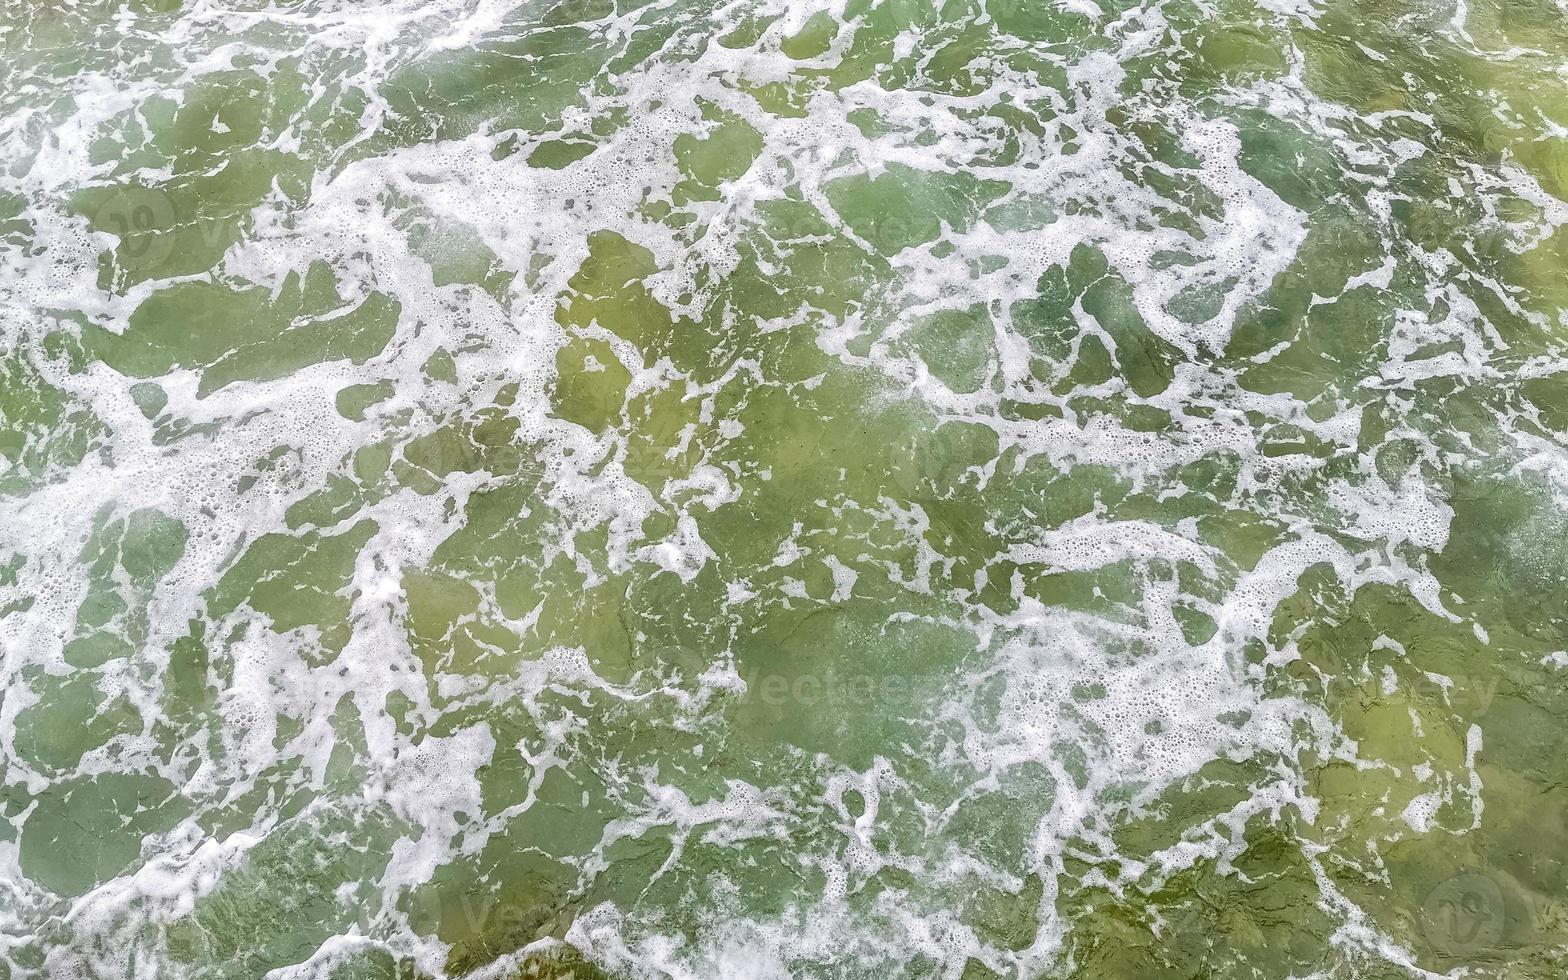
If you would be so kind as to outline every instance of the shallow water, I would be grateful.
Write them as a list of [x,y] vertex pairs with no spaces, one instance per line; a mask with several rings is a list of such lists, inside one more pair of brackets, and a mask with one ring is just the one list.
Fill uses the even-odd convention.
[[1568,8],[1553,2],[875,0],[9,0],[0,13],[0,980],[11,978],[1125,978],[1557,977],[1568,973],[1568,229]]

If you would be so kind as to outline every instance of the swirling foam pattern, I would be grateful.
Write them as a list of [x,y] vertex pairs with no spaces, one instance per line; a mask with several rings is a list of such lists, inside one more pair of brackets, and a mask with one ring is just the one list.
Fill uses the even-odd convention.
[[6,0],[0,32],[0,978],[125,980],[643,978],[1558,978],[1568,970],[1568,65],[1568,13],[1546,0]]

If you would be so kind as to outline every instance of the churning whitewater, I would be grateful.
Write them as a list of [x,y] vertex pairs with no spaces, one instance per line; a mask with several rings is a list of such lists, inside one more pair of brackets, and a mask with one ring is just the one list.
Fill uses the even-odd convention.
[[515,980],[519,978],[1115,980],[1456,977],[1552,980],[1568,972],[1568,7],[1548,0],[6,0],[0,27],[0,980]]

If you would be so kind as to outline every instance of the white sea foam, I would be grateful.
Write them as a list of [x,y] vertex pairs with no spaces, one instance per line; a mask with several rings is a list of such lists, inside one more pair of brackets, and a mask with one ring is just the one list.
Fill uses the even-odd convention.
[[[706,387],[601,325],[568,329],[555,316],[598,231],[609,229],[653,256],[647,290],[675,316],[701,317],[750,244],[770,237],[765,207],[798,199],[869,254],[878,247],[832,204],[836,180],[908,172],[922,179],[974,174],[1006,186],[935,240],[896,252],[861,307],[841,317],[810,308],[756,323],[759,333],[808,330],[826,355],[881,379],[867,405],[908,407],[994,432],[998,455],[967,470],[980,484],[1042,470],[1105,469],[1134,491],[1197,494],[1171,475],[1203,460],[1236,459],[1231,505],[1267,512],[1276,539],[1243,564],[1193,520],[1169,526],[1103,511],[1020,531],[973,578],[1006,586],[1007,614],[960,595],[954,624],[986,658],[926,701],[932,752],[970,789],[924,801],[889,757],[864,772],[824,756],[801,763],[808,786],[761,786],[735,779],[703,798],[655,770],[626,775],[621,812],[575,869],[589,883],[616,842],[667,835],[674,845],[648,884],[672,873],[687,849],[789,840],[814,808],[831,813],[834,833],[798,844],[798,861],[824,881],[813,901],[762,916],[721,881],[704,894],[700,937],[675,936],[645,910],[602,902],[578,915],[566,937],[606,967],[652,976],[773,978],[848,959],[897,971],[921,956],[955,977],[972,956],[995,970],[1038,971],[1057,961],[1069,928],[1053,905],[1072,850],[1118,856],[1113,826],[1218,759],[1293,758],[1305,743],[1338,759],[1354,756],[1327,713],[1292,696],[1266,695],[1242,651],[1261,643],[1271,666],[1292,659],[1270,627],[1309,569],[1326,565],[1342,586],[1399,585],[1437,616],[1463,620],[1423,562],[1447,547],[1455,510],[1419,473],[1394,484],[1367,466],[1328,481],[1324,501],[1293,500],[1281,488],[1322,470],[1321,456],[1265,453],[1273,427],[1294,427],[1341,456],[1356,450],[1363,422],[1358,405],[1251,391],[1216,359],[1308,244],[1311,219],[1249,171],[1238,124],[1163,78],[1134,89],[1128,72],[1172,43],[1160,4],[1110,16],[1093,4],[1068,5],[1108,42],[1091,53],[1034,52],[1065,79],[1059,86],[1009,60],[1025,42],[997,40],[975,85],[959,93],[867,81],[811,89],[792,118],[767,111],[750,91],[841,62],[865,27],[845,3],[722,4],[706,24],[676,23],[665,58],[601,76],[559,120],[561,132],[594,133],[591,153],[557,170],[526,163],[556,132],[472,130],[362,155],[355,149],[398,115],[386,92],[400,70],[518,34],[536,10],[501,0],[263,5],[202,1],[139,42],[154,53],[141,65],[102,61],[72,77],[70,107],[5,112],[2,188],[21,193],[41,252],[0,251],[0,340],[106,427],[104,446],[20,496],[0,498],[0,543],[27,559],[10,591],[34,600],[0,627],[6,691],[0,726],[9,779],[39,794],[58,779],[26,762],[15,743],[16,718],[38,702],[25,670],[64,675],[67,630],[93,581],[80,556],[98,517],[155,508],[189,530],[183,555],[147,598],[146,669],[167,671],[170,646],[215,604],[211,589],[259,537],[289,533],[288,509],[355,465],[351,450],[387,438],[404,447],[518,387],[505,413],[540,476],[540,505],[554,515],[543,550],[582,571],[584,590],[618,575],[667,572],[684,584],[732,570],[701,528],[704,515],[747,506],[745,479],[687,432],[666,459],[696,461],[657,487],[633,479],[625,431],[590,432],[550,411],[557,352],[577,336],[605,342],[631,378],[628,394],[683,391],[726,444],[754,434],[715,407],[726,388],[768,383],[771,366],[744,360]],[[350,635],[333,650],[312,624],[287,631],[244,604],[216,619],[214,738],[182,744],[192,764],[173,765],[152,730],[163,709],[149,680],[107,670],[102,684],[127,693],[144,725],[85,755],[75,775],[156,770],[203,808],[231,803],[291,765],[318,791],[340,736],[330,720],[346,698],[364,732],[365,805],[383,805],[407,827],[378,883],[387,907],[534,806],[547,774],[585,764],[593,712],[644,707],[679,732],[703,732],[707,710],[751,693],[722,649],[689,692],[605,681],[582,649],[553,649],[501,679],[463,678],[424,665],[408,639],[406,580],[467,524],[468,503],[506,478],[483,469],[442,474],[432,494],[405,487],[365,502],[321,536],[375,522],[343,588]],[[158,378],[170,418],[219,431],[166,442],[117,371],[44,355],[40,333],[90,323],[121,335],[147,300],[205,275],[146,281],[117,294],[99,288],[99,254],[117,243],[64,206],[69,193],[127,175],[95,157],[94,143],[114,121],[243,63],[265,76],[293,55],[365,99],[358,138],[316,169],[304,194],[272,188],[219,264],[224,278],[280,294],[289,278],[325,261],[349,307],[378,291],[399,302],[396,330],[383,352],[357,365],[341,358],[203,393],[189,364]],[[886,899],[852,911],[848,897],[882,868],[900,868],[939,889],[972,874],[1021,889],[1018,869],[993,868],[958,844],[921,850],[892,840],[911,823],[939,826],[969,799],[1031,764],[1048,773],[1055,795],[1039,804],[1025,865],[1045,879],[1037,932],[1021,951],[1005,951],[948,910]],[[278,827],[265,807],[251,829],[210,838],[190,819],[154,839],[135,869],[93,888],[66,910],[22,873],[15,846],[0,842],[0,924],[12,935],[61,914],[86,936],[129,936],[137,916],[164,923],[189,912]],[[1127,287],[1138,323],[1175,353],[1165,388],[1141,397],[1118,371],[1092,394],[1165,413],[1171,425],[1153,432],[1107,412],[1085,413],[1057,391],[1093,336],[1122,365],[1137,347],[1074,300],[1070,359],[1044,365],[1014,310],[1080,248],[1098,254]],[[1452,283],[1427,287],[1428,310],[1390,299],[1390,327],[1369,383],[1398,394],[1421,382],[1498,383],[1505,340],[1470,296]],[[871,569],[922,601],[953,601],[935,507],[886,498],[835,505],[868,519],[912,556],[906,564],[830,550],[796,530],[775,552],[787,598],[809,600],[808,567],[827,570],[832,607],[854,601]],[[1223,91],[1220,105],[1255,105],[1321,136],[1320,147],[1369,180],[1367,214],[1389,220],[1394,175],[1429,151],[1392,127],[1433,128],[1422,112],[1365,116],[1314,96],[1296,67],[1282,79]],[[1232,860],[1254,815],[1317,811],[1300,773],[1281,770],[1178,844],[1098,875],[1109,890],[1150,887],[1200,860]],[[539,735],[522,753],[532,774],[522,802],[486,815],[479,773],[512,746],[483,721],[440,735],[403,732],[386,705],[397,695],[428,719],[455,708],[521,706]],[[669,148],[682,136],[711,136],[716,116],[739,120],[758,134],[757,158],[711,200],[691,201],[689,230],[645,216],[686,178]],[[989,319],[984,383],[961,394],[906,342],[919,318],[980,307]],[[1487,216],[1526,251],[1568,220],[1568,209],[1515,166],[1471,175]],[[438,281],[407,225],[422,215],[473,236],[516,281],[504,294]],[[1137,582],[1138,606],[1106,617],[1049,608],[1030,590],[1048,575],[1124,572]],[[1363,291],[1390,295],[1406,275],[1444,282],[1454,256],[1389,246],[1380,265],[1347,275],[1314,309]],[[1469,729],[1463,770],[1403,806],[1403,826],[1427,834],[1457,792],[1481,815],[1480,728]],[[1344,943],[1410,964],[1311,861]],[[1568,481],[1561,446],[1502,420],[1523,466]],[[656,4],[600,21],[601,41],[626,50],[674,5]],[[841,28],[821,54],[795,62],[779,46],[821,13]],[[392,396],[359,422],[340,415],[334,399],[347,386],[385,379]],[[436,971],[444,951],[403,923],[376,939]],[[1172,133],[1185,164],[1149,160],[1132,123]],[[935,40],[911,28],[891,42],[895,60],[930,64]],[[359,934],[327,938],[305,969],[322,971],[360,947]],[[1000,214],[1044,199],[1057,211],[1039,225],[1007,230]],[[772,19],[755,44],[732,49],[714,42],[752,15]],[[1038,125],[1003,129],[986,115],[1002,106],[1039,106]],[[1185,639],[1176,607],[1198,608],[1218,629],[1208,640]],[[773,585],[727,581],[733,609],[761,604]],[[1153,176],[1189,187],[1212,205],[1186,207],[1152,188]],[[316,136],[302,121],[274,134],[271,147],[293,153]],[[421,369],[439,350],[451,354],[457,384],[434,383]],[[522,643],[539,639],[538,610],[500,625]],[[1317,4],[1267,4],[1280,17],[1311,21]],[[1401,432],[1433,459],[1450,452],[1413,427]],[[1504,289],[1497,301],[1529,322],[1548,325]],[[1532,377],[1562,370],[1549,356],[1527,366]],[[672,519],[659,540],[644,537],[656,514]],[[672,760],[700,771],[706,749]],[[168,168],[146,167],[138,181],[168,180]],[[582,555],[603,534],[602,564]],[[849,120],[874,115],[877,136]],[[1172,311],[1196,295],[1200,313]]]

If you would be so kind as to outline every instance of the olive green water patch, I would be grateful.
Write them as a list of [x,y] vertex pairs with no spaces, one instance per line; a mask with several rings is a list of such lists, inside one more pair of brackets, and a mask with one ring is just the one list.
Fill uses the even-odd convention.
[[1536,482],[1494,478],[1476,480],[1451,497],[1455,515],[1447,548],[1433,562],[1434,572],[1446,585],[1475,606],[1484,628],[1506,627],[1526,638],[1529,648],[1545,653],[1562,647],[1568,634],[1568,617],[1553,597],[1561,590],[1564,573],[1562,545],[1568,517],[1555,498]]
[[298,530],[303,527],[330,528],[356,513],[363,502],[362,490],[353,480],[338,474],[332,474],[323,488],[293,503],[285,514],[285,521],[291,530]]
[[555,140],[541,144],[530,153],[529,160],[530,165],[541,168],[558,170],[563,169],[593,152],[596,147],[594,143],[584,140]]
[[[1081,924],[1069,940],[1073,949],[1074,977],[1184,977],[1208,969],[1234,971],[1239,975],[1280,975],[1309,971],[1334,960],[1323,952],[1335,923],[1323,910],[1310,908],[1311,897],[1317,890],[1312,870],[1289,835],[1290,820],[1282,830],[1255,819],[1241,831],[1246,848],[1236,864],[1237,875],[1205,857],[1151,893],[1117,893],[1095,888],[1074,889],[1061,897],[1057,905]],[[1158,916],[1157,930],[1145,925],[1148,916]]]
[[997,792],[967,796],[957,801],[949,826],[952,832],[965,842],[964,848],[989,864],[1020,873],[1029,866],[1029,843],[1043,814],[1050,812],[1056,797],[1056,779],[1038,763],[1026,762],[1008,769],[997,778]]
[[382,352],[396,330],[400,303],[381,292],[347,303],[340,297],[331,270],[318,262],[303,276],[290,274],[275,298],[264,288],[201,283],[182,283],[153,294],[134,311],[125,334],[116,334],[89,326],[83,336],[90,353],[131,377],[157,377],[178,368],[200,371],[199,394],[207,394],[237,381],[274,379],[323,361],[345,359],[359,363]]
[[107,773],[58,783],[41,792],[23,828],[20,849],[21,867],[31,878],[60,895],[75,896],[127,870],[136,861],[144,835],[170,829],[187,809],[168,782],[155,776]]
[[616,683],[626,683],[634,670],[632,639],[619,615],[623,587],[613,581],[591,586],[581,572],[558,558],[538,584],[538,591],[543,600],[539,613],[538,634],[546,645],[583,649],[595,674]]
[[458,365],[452,358],[452,352],[443,347],[430,354],[425,360],[425,364],[420,365],[420,373],[433,381],[441,381],[446,384],[458,384]]
[[579,103],[583,86],[604,64],[612,51],[604,38],[572,22],[542,30],[523,31],[510,42],[493,42],[479,48],[442,54],[411,65],[393,74],[381,91],[395,113],[387,129],[361,151],[367,154],[384,151],[388,147],[462,135],[487,123],[495,130],[547,131],[563,109]]
[[207,673],[211,661],[210,652],[205,642],[205,626],[199,621],[193,621],[190,633],[177,639],[170,645],[167,672],[170,679],[164,690],[164,710],[168,719],[177,725],[189,722],[210,705]]
[[1164,391],[1173,380],[1175,363],[1181,360],[1179,350],[1149,330],[1136,306],[1131,289],[1117,273],[1109,271],[1088,288],[1081,301],[1083,308],[1110,336],[1115,345],[1115,355],[1120,371],[1134,392],[1143,397],[1150,397]]
[[994,363],[994,332],[989,318],[980,306],[964,311],[946,311],[925,318],[905,335],[909,347],[917,351],[932,374],[955,391],[968,394],[979,389]]
[[620,417],[631,376],[608,343],[599,340],[579,339],[564,347],[557,354],[557,377],[554,402],[556,414],[563,419],[577,423],[595,432],[602,432],[606,426]]
[[[518,421],[506,412],[497,408],[484,408],[404,444],[394,468],[400,481],[424,492],[431,478],[443,477],[455,472],[473,472],[482,469],[498,475],[515,473],[523,461],[523,452],[517,443]],[[417,482],[410,478],[409,468],[416,470],[423,479]]]
[[[736,715],[735,725],[755,742],[779,741],[812,752],[826,752],[853,768],[868,766],[885,743],[916,737],[916,720],[944,693],[941,679],[973,649],[973,638],[946,627],[917,621],[884,622],[885,608],[872,603],[848,603],[834,608],[773,613],[737,648],[737,667],[747,682],[749,696]],[[876,712],[856,711],[854,705],[869,698]]]
[[49,771],[67,772],[79,764],[84,754],[100,747],[118,734],[140,734],[143,725],[140,715],[128,701],[114,694],[112,684],[92,671],[77,671],[63,677],[41,676],[29,685],[39,700],[19,713],[16,720],[15,742],[19,755],[30,763]]
[[[75,197],[72,206],[99,230],[117,238],[116,248],[102,258],[100,285],[121,290],[141,282],[198,273],[213,268],[248,227],[250,213],[273,189],[284,188],[303,197],[310,168],[298,157],[269,146],[306,106],[305,78],[296,65],[285,63],[271,80],[250,69],[214,71],[194,82],[178,99],[152,98],[125,120],[120,142],[104,140],[105,160],[121,172],[134,172],[136,166],[170,170],[172,178],[155,185],[120,181],[86,189]],[[127,153],[125,143],[137,148]]]
[[598,232],[588,238],[589,255],[569,283],[571,292],[556,314],[558,322],[579,327],[600,326],[638,347],[649,361],[659,357],[672,341],[673,321],[668,310],[651,295],[641,280],[655,271],[653,256],[649,250],[612,232]]
[[433,284],[438,287],[459,283],[478,285],[495,295],[503,295],[514,274],[507,272],[496,255],[472,227],[465,223],[446,219],[423,210],[411,210],[406,220],[409,248],[429,264]]
[[387,848],[396,837],[397,825],[384,811],[312,810],[276,829],[243,856],[243,865],[226,873],[216,889],[199,900],[194,911],[167,926],[169,955],[178,962],[199,965],[205,974],[214,977],[249,977],[308,958],[321,942],[354,921],[368,895],[345,895],[340,885],[345,881],[368,881],[387,863]]
[[0,496],[21,493],[81,462],[109,431],[85,404],[45,380],[35,367],[22,358],[8,355],[0,358],[0,464]]
[[882,255],[891,256],[905,249],[937,240],[943,225],[961,231],[967,229],[989,203],[1007,191],[1005,182],[977,179],[969,174],[919,171],[901,164],[891,164],[880,176],[844,178],[827,184],[826,193],[835,210],[855,234],[870,243]]
[[819,12],[808,19],[798,32],[781,43],[780,50],[789,57],[799,60],[815,58],[827,51],[838,31],[838,23],[832,15],[826,12]]
[[1004,0],[986,0],[985,9],[995,20],[999,30],[1011,36],[1027,40],[1060,43],[1078,39],[1086,26],[1083,12],[1055,9],[1037,9],[1028,5],[1009,3]]
[[[1392,312],[1386,300],[1368,292],[1358,291],[1329,303],[1303,308],[1303,304],[1292,303],[1287,309],[1301,318],[1288,349],[1264,363],[1247,369],[1243,377],[1250,390],[1265,392],[1288,391],[1305,400],[1316,397],[1348,368],[1360,368],[1378,360],[1381,343],[1392,320]],[[1290,322],[1287,314],[1278,318],[1282,327]]]
[[357,553],[378,529],[376,522],[364,519],[334,536],[311,530],[298,535],[272,533],[258,538],[221,578],[208,597],[208,615],[222,619],[243,603],[270,618],[273,628],[281,633],[310,623],[325,628],[327,641],[339,643],[347,639],[346,623],[351,602],[348,590]]
[[486,621],[479,613],[480,595],[466,580],[450,575],[426,572],[405,576],[403,583],[409,610],[407,625],[411,648],[436,671],[467,674],[483,671],[502,673],[521,656],[517,635],[504,626]]
[[353,953],[334,964],[328,980],[426,980],[425,975],[420,973],[410,957],[399,958],[383,949],[372,949],[365,951]]
[[336,396],[335,403],[341,415],[354,421],[362,421],[367,411],[373,406],[391,397],[395,390],[391,381],[384,380],[370,383],[350,385],[340,390]]
[[99,514],[96,527],[82,551],[81,560],[91,571],[88,588],[77,610],[75,628],[64,648],[65,661],[77,667],[95,667],[133,655],[150,631],[147,608],[160,582],[182,557],[190,534],[184,525],[157,510],[148,507],[117,518],[105,511]]
[[1033,194],[1010,194],[988,207],[982,218],[994,228],[1000,231],[1026,231],[1043,229],[1057,218],[1056,206],[1048,196]]
[[733,304],[751,317],[770,319],[795,315],[805,310],[819,310],[833,317],[859,310],[891,272],[885,259],[832,232],[835,225],[810,203],[789,199],[758,204],[759,236],[739,244],[742,262],[725,282]]
[[419,911],[420,925],[451,946],[445,966],[448,973],[463,975],[543,937],[560,938],[573,917],[568,885],[573,877],[565,866],[500,837],[480,856],[448,865],[411,900]]
[[1108,266],[1101,251],[1085,246],[1074,249],[1065,265],[1054,265],[1045,272],[1036,286],[1036,298],[1015,303],[1011,312],[1015,329],[1028,340],[1032,351],[1048,361],[1046,369],[1067,359],[1078,331],[1073,310],[1087,289],[1106,274]]
[[975,889],[962,915],[963,919],[974,927],[982,937],[995,946],[1016,951],[1026,949],[1033,943],[1040,927],[1039,919],[1043,882],[1037,875],[1029,875],[1016,893],[975,882],[968,883]]
[[762,138],[756,129],[738,117],[714,113],[705,106],[705,113],[713,116],[714,126],[709,134],[700,139],[689,134],[678,136],[673,147],[675,156],[687,179],[675,188],[675,203],[679,206],[690,200],[715,200],[719,198],[717,189],[722,182],[738,178],[745,174],[762,149]]

